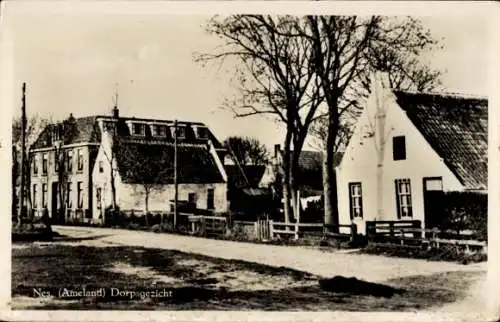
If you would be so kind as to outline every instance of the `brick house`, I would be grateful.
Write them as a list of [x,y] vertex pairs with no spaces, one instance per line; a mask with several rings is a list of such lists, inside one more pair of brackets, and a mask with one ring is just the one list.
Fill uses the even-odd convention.
[[[100,133],[95,125],[96,117],[90,117],[74,118],[71,114],[67,121],[48,125],[41,133],[30,150],[30,190],[33,209],[35,216],[41,216],[45,210],[56,221],[60,222],[84,220],[91,218],[92,201],[91,197],[92,185],[92,179],[91,175],[100,142]],[[64,209],[64,214],[58,213],[58,209]],[[65,205],[61,208],[61,199]],[[63,193],[62,199],[58,192]],[[64,176],[64,182],[60,181]]]
[[[58,187],[64,188],[65,218],[57,218],[61,221],[102,222],[104,209],[112,205],[111,177],[114,179],[116,205],[124,210],[135,209],[169,211],[174,189],[173,180],[173,136],[177,134],[178,148],[178,167],[179,199],[194,202],[198,208],[211,210],[215,212],[225,212],[227,208],[227,177],[219,156],[224,154],[224,150],[208,128],[203,123],[187,122],[178,122],[178,132],[174,134],[172,121],[120,117],[116,106],[111,116],[102,115],[78,118],[72,118],[72,131],[64,131],[65,127],[61,124],[52,124],[45,129],[30,152],[32,156],[31,177],[31,193],[36,215],[42,215],[45,208],[54,220],[59,208]],[[61,178],[58,164],[64,164],[64,187],[59,183]],[[144,187],[151,187],[151,192],[148,196],[148,208],[145,204]],[[56,162],[56,155],[64,155],[64,161]]]

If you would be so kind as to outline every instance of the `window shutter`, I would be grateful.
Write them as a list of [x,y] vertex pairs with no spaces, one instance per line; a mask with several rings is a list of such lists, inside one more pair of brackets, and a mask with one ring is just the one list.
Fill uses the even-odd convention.
[[398,186],[398,181],[396,178],[395,183],[395,191],[396,195],[397,213],[397,218],[400,219],[401,219],[401,211],[400,202]]

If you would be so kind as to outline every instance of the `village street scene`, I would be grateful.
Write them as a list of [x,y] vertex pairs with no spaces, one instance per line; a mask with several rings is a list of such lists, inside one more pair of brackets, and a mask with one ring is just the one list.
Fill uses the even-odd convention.
[[324,15],[225,15],[113,14],[82,12],[30,15],[13,10],[7,21],[12,32],[14,59],[12,138],[12,310],[207,310],[417,312],[452,314],[476,320],[484,311],[483,292],[487,273],[488,131],[488,21],[481,16],[455,17]]

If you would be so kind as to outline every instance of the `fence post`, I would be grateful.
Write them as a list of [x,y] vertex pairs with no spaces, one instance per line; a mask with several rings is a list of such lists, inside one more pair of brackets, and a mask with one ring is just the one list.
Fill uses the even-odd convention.
[[270,220],[265,222],[268,222],[269,231],[270,235],[270,239],[273,240],[274,238],[274,231],[273,220]]
[[351,242],[354,243],[356,242],[357,238],[357,225],[355,223],[351,223]]
[[394,222],[391,222],[389,223],[390,237],[394,237]]

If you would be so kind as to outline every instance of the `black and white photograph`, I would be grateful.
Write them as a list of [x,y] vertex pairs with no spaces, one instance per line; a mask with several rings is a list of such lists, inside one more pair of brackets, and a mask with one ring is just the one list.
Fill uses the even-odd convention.
[[[492,5],[449,3],[456,11],[443,12],[444,4],[399,11],[367,6],[369,1],[335,11],[334,2],[320,1],[301,9],[293,2],[286,6],[245,3],[228,7],[218,2],[194,3],[111,1],[7,1],[2,4],[0,48],[2,75],[2,152],[4,216],[6,297],[2,315],[14,320],[102,320],[110,310],[127,320],[166,320],[178,313],[194,314],[184,320],[203,319],[193,312],[213,312],[206,320],[215,320],[224,312],[260,312],[263,319],[274,320],[265,313],[290,312],[290,319],[312,320],[319,312],[345,312],[338,320],[387,320],[494,321],[500,317],[492,280],[493,223],[499,191],[488,162],[498,157],[497,125],[492,125],[492,87],[494,38]],[[331,313],[317,319],[332,319]]]

